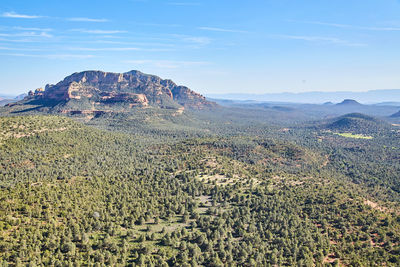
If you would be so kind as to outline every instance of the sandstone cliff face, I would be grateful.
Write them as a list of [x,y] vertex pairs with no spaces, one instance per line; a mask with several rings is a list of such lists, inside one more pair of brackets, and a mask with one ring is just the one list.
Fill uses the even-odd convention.
[[74,73],[55,85],[47,85],[44,90],[38,89],[30,94],[32,98],[56,102],[67,102],[71,100],[80,100],[93,103],[101,103],[107,105],[111,105],[117,103],[127,103],[131,106],[145,106],[152,105],[164,107],[175,106],[181,106],[200,109],[214,106],[215,104],[206,100],[204,97],[184,86],[178,86],[170,80],[164,80],[159,77],[142,73],[138,71],[132,71],[124,73],[114,73],[98,71],[86,71],[78,73]]

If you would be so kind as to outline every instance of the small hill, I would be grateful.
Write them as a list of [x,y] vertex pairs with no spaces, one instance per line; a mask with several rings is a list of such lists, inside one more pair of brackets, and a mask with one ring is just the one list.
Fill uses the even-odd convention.
[[392,118],[400,118],[400,111],[399,111],[395,113],[390,116]]
[[128,112],[137,108],[156,107],[168,109],[175,109],[182,110],[186,108],[193,109],[203,109],[216,106],[216,104],[205,99],[205,97],[193,91],[187,87],[176,85],[173,81],[161,78],[157,76],[143,73],[137,70],[133,70],[125,73],[117,73],[98,71],[85,71],[73,74],[54,85],[49,84],[42,88],[37,89],[29,92],[28,96],[22,100],[14,104],[10,104],[11,107],[20,105],[31,106],[38,106],[40,111],[46,111],[51,113],[78,114],[88,114],[95,115],[113,112],[113,113]]
[[355,100],[351,99],[346,99],[344,100],[340,103],[336,104],[336,106],[359,106],[363,105],[361,104]]
[[280,106],[272,106],[271,108],[278,111],[289,112],[294,111],[295,109],[290,107]]
[[326,129],[327,128],[333,131],[347,132],[360,133],[375,133],[390,128],[390,124],[387,123],[377,118],[363,114],[359,113],[350,113],[330,120],[326,125]]

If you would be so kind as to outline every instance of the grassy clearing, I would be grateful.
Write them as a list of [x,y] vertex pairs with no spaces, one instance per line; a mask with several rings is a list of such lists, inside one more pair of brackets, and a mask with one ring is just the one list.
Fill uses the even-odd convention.
[[348,138],[361,139],[373,139],[373,137],[372,136],[368,136],[360,134],[346,133],[334,133],[334,134],[344,137]]
[[227,177],[223,175],[217,174],[213,175],[201,175],[197,177],[200,181],[204,182],[209,184],[215,182],[217,185],[226,186],[226,185],[235,183],[238,179],[230,178]]

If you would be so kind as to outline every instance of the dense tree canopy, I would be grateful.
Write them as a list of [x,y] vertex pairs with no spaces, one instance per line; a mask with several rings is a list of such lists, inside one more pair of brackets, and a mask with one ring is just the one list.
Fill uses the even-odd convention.
[[218,130],[212,131],[215,121],[210,123],[209,131],[197,126],[195,120],[182,127],[177,117],[163,125],[147,127],[140,123],[124,124],[116,118],[90,121],[91,127],[64,117],[46,116],[0,117],[0,266],[87,266],[119,265],[124,266],[307,266],[337,265],[366,266],[372,265],[395,266],[400,265],[399,166],[399,141],[394,131],[375,135],[372,140],[346,138],[319,129],[302,127],[282,130],[278,127],[242,123],[221,125]]

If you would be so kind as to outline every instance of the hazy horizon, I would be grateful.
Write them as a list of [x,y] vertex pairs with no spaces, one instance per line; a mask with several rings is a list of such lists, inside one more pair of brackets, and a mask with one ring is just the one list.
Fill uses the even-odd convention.
[[[281,102],[304,103],[314,103],[335,102],[340,102],[347,98],[353,98],[358,101],[368,104],[374,103],[391,102],[400,102],[400,97],[394,95],[394,99],[390,96],[390,92],[400,94],[400,88],[393,88],[389,89],[377,89],[358,91],[344,90],[330,91],[314,90],[310,91],[292,92],[288,91],[276,92],[254,93],[245,93],[244,91],[236,93],[235,92],[219,93],[208,93],[202,94],[209,98],[223,99],[230,100],[236,100],[270,102]],[[315,101],[306,101],[302,100],[295,102],[297,101],[286,100],[284,96],[293,96],[310,95],[312,94],[324,94],[328,96],[332,96],[336,94],[333,98],[319,99]],[[389,93],[389,95],[386,95],[378,101],[367,100],[361,99],[362,100],[356,99],[358,98],[350,95],[354,94],[361,95],[371,93],[383,93],[381,92]],[[6,90],[0,90],[0,98],[7,98],[11,99],[27,93],[31,90],[35,90],[32,88],[27,91],[16,93],[9,92]],[[266,99],[260,99],[260,98],[273,95],[279,98],[270,100]],[[284,98],[279,99],[280,95]],[[40,87],[44,87],[46,84]],[[56,84],[56,82],[51,84]]]
[[206,94],[205,96],[212,99],[242,101],[268,102],[275,103],[319,104],[322,104],[328,102],[339,103],[347,99],[351,99],[363,104],[399,103],[400,103],[400,89],[376,89],[378,90],[359,91],[361,92],[351,91],[323,91],[291,92],[256,94],[236,93],[238,94]]

